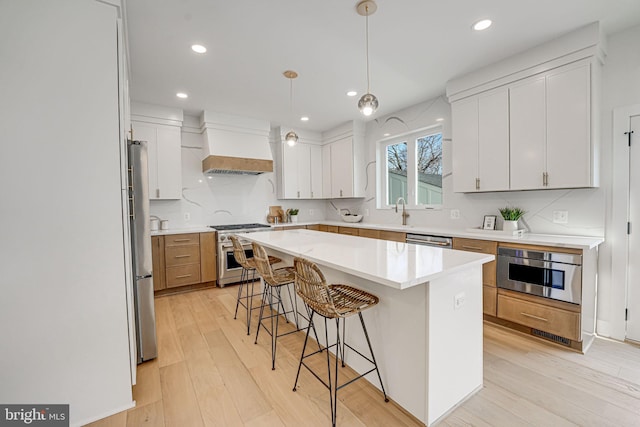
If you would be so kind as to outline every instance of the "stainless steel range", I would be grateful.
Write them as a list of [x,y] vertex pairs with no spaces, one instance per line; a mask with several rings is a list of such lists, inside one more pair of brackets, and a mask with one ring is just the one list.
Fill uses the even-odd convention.
[[[268,225],[256,223],[246,224],[214,225],[209,226],[217,231],[218,253],[218,286],[223,287],[227,284],[239,282],[241,280],[242,268],[235,260],[233,252],[233,246],[229,236],[238,233],[245,233],[263,231],[270,231],[273,229]],[[253,257],[253,252],[250,242],[241,239],[247,258]]]

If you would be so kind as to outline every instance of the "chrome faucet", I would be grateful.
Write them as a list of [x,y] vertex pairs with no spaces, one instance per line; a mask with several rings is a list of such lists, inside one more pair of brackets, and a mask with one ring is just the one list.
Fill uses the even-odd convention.
[[397,214],[398,210],[398,205],[401,201],[402,203],[402,224],[403,226],[407,225],[407,219],[410,215],[406,211],[406,202],[404,198],[403,197],[399,197],[396,202],[395,207],[395,211]]

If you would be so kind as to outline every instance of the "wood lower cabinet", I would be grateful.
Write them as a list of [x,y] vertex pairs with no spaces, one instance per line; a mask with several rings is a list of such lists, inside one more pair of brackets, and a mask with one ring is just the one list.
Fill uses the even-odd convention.
[[166,277],[164,245],[164,236],[151,236],[152,248],[152,260],[154,291],[162,290],[166,288]]
[[216,237],[214,232],[209,233],[194,233],[157,236],[152,236],[152,253],[154,284],[154,291],[163,291],[169,289],[177,289],[184,286],[203,284],[211,282],[215,283],[217,276],[216,247]]
[[339,233],[342,234],[356,236],[358,236],[358,228],[350,227],[344,227],[340,226],[339,229]]
[[[496,317],[497,313],[496,263],[496,260],[483,264],[483,313]],[[453,249],[490,254],[496,256],[498,243],[494,241],[462,238],[453,238]]]
[[380,230],[379,239],[405,243],[406,241],[406,234],[407,233],[390,231]]
[[339,233],[339,228],[341,227],[330,225],[326,225],[327,229],[324,231],[335,233]]
[[581,336],[580,311],[580,306],[574,304],[564,303],[518,293],[499,290],[497,312],[499,318],[575,341],[579,341]]
[[358,230],[358,235],[361,237],[380,239],[380,230],[362,228]]

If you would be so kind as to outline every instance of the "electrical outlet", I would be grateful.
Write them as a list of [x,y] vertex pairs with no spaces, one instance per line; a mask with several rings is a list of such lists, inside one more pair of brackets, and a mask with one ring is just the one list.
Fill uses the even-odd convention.
[[314,215],[314,211],[313,209],[309,209],[309,215],[312,216]]
[[454,296],[454,309],[457,310],[461,308],[464,304],[466,299],[466,295],[464,291]]
[[567,224],[568,222],[568,211],[564,211],[556,210],[558,211],[553,211],[553,222],[559,224]]
[[190,221],[191,217],[190,213],[189,212],[185,212],[184,215],[184,220],[186,221]]
[[369,214],[369,209],[367,209],[369,208],[365,209],[365,216],[367,216],[368,218]]
[[450,218],[453,219],[459,219],[460,217],[460,213],[459,209],[452,209],[450,213]]

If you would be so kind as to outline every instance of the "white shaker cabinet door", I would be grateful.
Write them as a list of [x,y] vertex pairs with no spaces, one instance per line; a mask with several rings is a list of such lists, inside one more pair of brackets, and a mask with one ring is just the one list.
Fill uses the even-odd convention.
[[591,157],[590,106],[590,68],[588,64],[575,68],[563,68],[554,73],[549,74],[546,81],[547,113],[547,183],[546,188],[564,188],[587,187],[592,185]]
[[292,147],[285,143],[281,145],[282,153],[282,183],[283,191],[282,198],[287,199],[291,199],[298,198],[298,172],[297,157],[298,145]]
[[157,161],[158,186],[159,190],[158,199],[182,199],[182,193],[181,144],[181,132],[180,128],[171,126],[159,126],[157,129],[157,144],[158,148]]
[[509,112],[509,100],[508,89],[504,88],[480,96],[478,100],[478,191],[504,191],[509,189]]
[[322,146],[322,197],[327,199],[332,197],[332,189],[331,166],[331,144],[327,144]]
[[453,140],[452,151],[453,188],[455,192],[473,192],[478,191],[478,96],[452,103],[452,134]]
[[297,198],[307,199],[311,198],[311,174],[310,145],[300,143],[296,145],[297,151],[297,164],[298,186],[298,191]]
[[545,80],[544,76],[532,78],[513,86],[509,90],[510,112],[510,184],[512,190],[518,190],[543,188],[543,175],[545,171],[546,118],[545,109]]
[[159,190],[157,169],[158,155],[156,129],[154,125],[149,125],[144,123],[132,122],[133,132],[133,137],[136,141],[147,141],[148,153],[149,197],[150,200],[158,199]]
[[338,141],[331,143],[331,180],[332,198],[353,197],[353,186],[354,176],[353,169],[354,165],[353,156],[353,145],[352,138],[348,137]]
[[313,145],[310,148],[310,198],[315,199],[319,199],[323,198],[323,146]]

